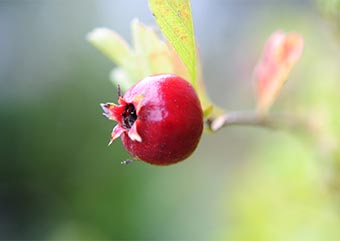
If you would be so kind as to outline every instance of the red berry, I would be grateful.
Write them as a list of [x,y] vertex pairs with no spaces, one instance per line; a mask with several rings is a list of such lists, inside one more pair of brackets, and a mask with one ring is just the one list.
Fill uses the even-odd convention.
[[194,88],[185,80],[178,76],[170,74],[161,74],[147,77],[139,81],[128,90],[123,97],[118,98],[119,106],[112,103],[101,104],[105,115],[108,118],[118,122],[112,132],[110,143],[120,136],[123,144],[126,149],[135,159],[139,159],[152,164],[161,165],[167,165],[179,162],[190,156],[195,149],[200,139],[203,128],[203,115],[200,103]]

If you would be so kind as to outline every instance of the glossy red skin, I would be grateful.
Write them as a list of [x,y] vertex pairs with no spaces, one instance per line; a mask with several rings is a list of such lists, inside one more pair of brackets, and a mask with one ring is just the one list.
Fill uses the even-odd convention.
[[142,95],[141,106],[135,123],[139,134],[142,140],[141,142],[131,140],[126,131],[121,134],[122,143],[129,153],[136,158],[152,164],[161,165],[167,165],[179,162],[189,157],[196,148],[199,142],[203,128],[203,115],[200,103],[196,93],[192,86],[185,80],[175,75],[168,74],[164,75],[156,75],[147,77],[134,85],[126,92],[123,98],[127,103],[131,103],[137,95]]

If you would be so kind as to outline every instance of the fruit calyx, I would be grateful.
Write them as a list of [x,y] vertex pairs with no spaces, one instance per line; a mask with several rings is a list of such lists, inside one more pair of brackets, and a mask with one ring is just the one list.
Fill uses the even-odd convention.
[[100,104],[104,112],[103,115],[109,119],[114,120],[118,123],[117,124],[112,131],[110,140],[108,145],[111,145],[114,140],[120,137],[125,131],[131,139],[135,141],[142,142],[142,139],[138,132],[137,127],[139,122],[138,119],[138,114],[141,108],[142,96],[136,96],[131,103],[126,102],[121,96],[117,99],[119,104],[110,103]]

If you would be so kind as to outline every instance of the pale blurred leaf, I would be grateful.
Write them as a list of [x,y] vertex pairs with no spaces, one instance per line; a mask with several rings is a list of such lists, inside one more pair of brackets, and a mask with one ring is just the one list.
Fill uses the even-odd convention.
[[96,28],[86,36],[88,40],[105,55],[108,57],[118,65],[126,67],[130,65],[133,57],[132,51],[126,41],[117,34],[117,33],[106,28]]
[[173,65],[170,53],[168,47],[160,38],[151,27],[146,26],[141,23],[136,19],[132,21],[131,27],[133,38],[133,42],[136,61],[138,64],[137,72],[138,70],[138,78],[140,79],[144,77],[152,74],[167,73],[174,73]]
[[299,35],[295,33],[286,33],[279,31],[277,31],[270,36],[265,45],[263,53],[256,67],[255,68],[254,75],[257,91],[257,110],[264,115],[269,109],[276,99],[292,68],[300,58],[303,50],[303,38]]
[[124,92],[132,85],[144,77],[152,74],[167,73],[175,73],[173,67],[172,56],[166,43],[164,43],[151,27],[145,26],[136,19],[131,21],[131,27],[133,39],[133,45],[134,49],[131,49],[124,39],[115,32],[105,28],[99,28],[94,30],[88,34],[87,39],[105,55],[109,57],[118,67],[111,72],[111,79],[115,84],[119,84]]

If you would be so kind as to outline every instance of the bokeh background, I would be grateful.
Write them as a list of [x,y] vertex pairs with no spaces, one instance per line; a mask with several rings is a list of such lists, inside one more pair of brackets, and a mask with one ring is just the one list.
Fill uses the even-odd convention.
[[215,134],[204,135],[197,151],[188,160],[173,166],[159,167],[137,162],[123,167],[119,162],[129,157],[119,141],[107,148],[110,132],[114,124],[101,116],[99,103],[117,100],[116,89],[109,80],[109,73],[114,65],[86,41],[86,34],[96,27],[110,27],[131,42],[130,20],[137,16],[144,23],[156,26],[145,0],[74,0],[70,1],[48,0],[0,0],[0,239],[83,240],[340,240],[340,151],[339,147],[340,121],[339,96],[340,78],[340,39],[338,33],[339,2],[335,0],[324,1],[302,0],[289,1],[261,0],[192,1],[196,35],[203,63],[204,77],[210,97],[219,105],[229,110],[247,110],[255,107],[252,72],[266,39],[277,29],[299,32],[305,38],[305,50],[301,60],[294,69],[275,106],[274,111],[289,111],[307,115],[314,123],[313,132],[307,135],[296,135],[283,131],[273,131],[255,128],[235,127],[226,128]]

